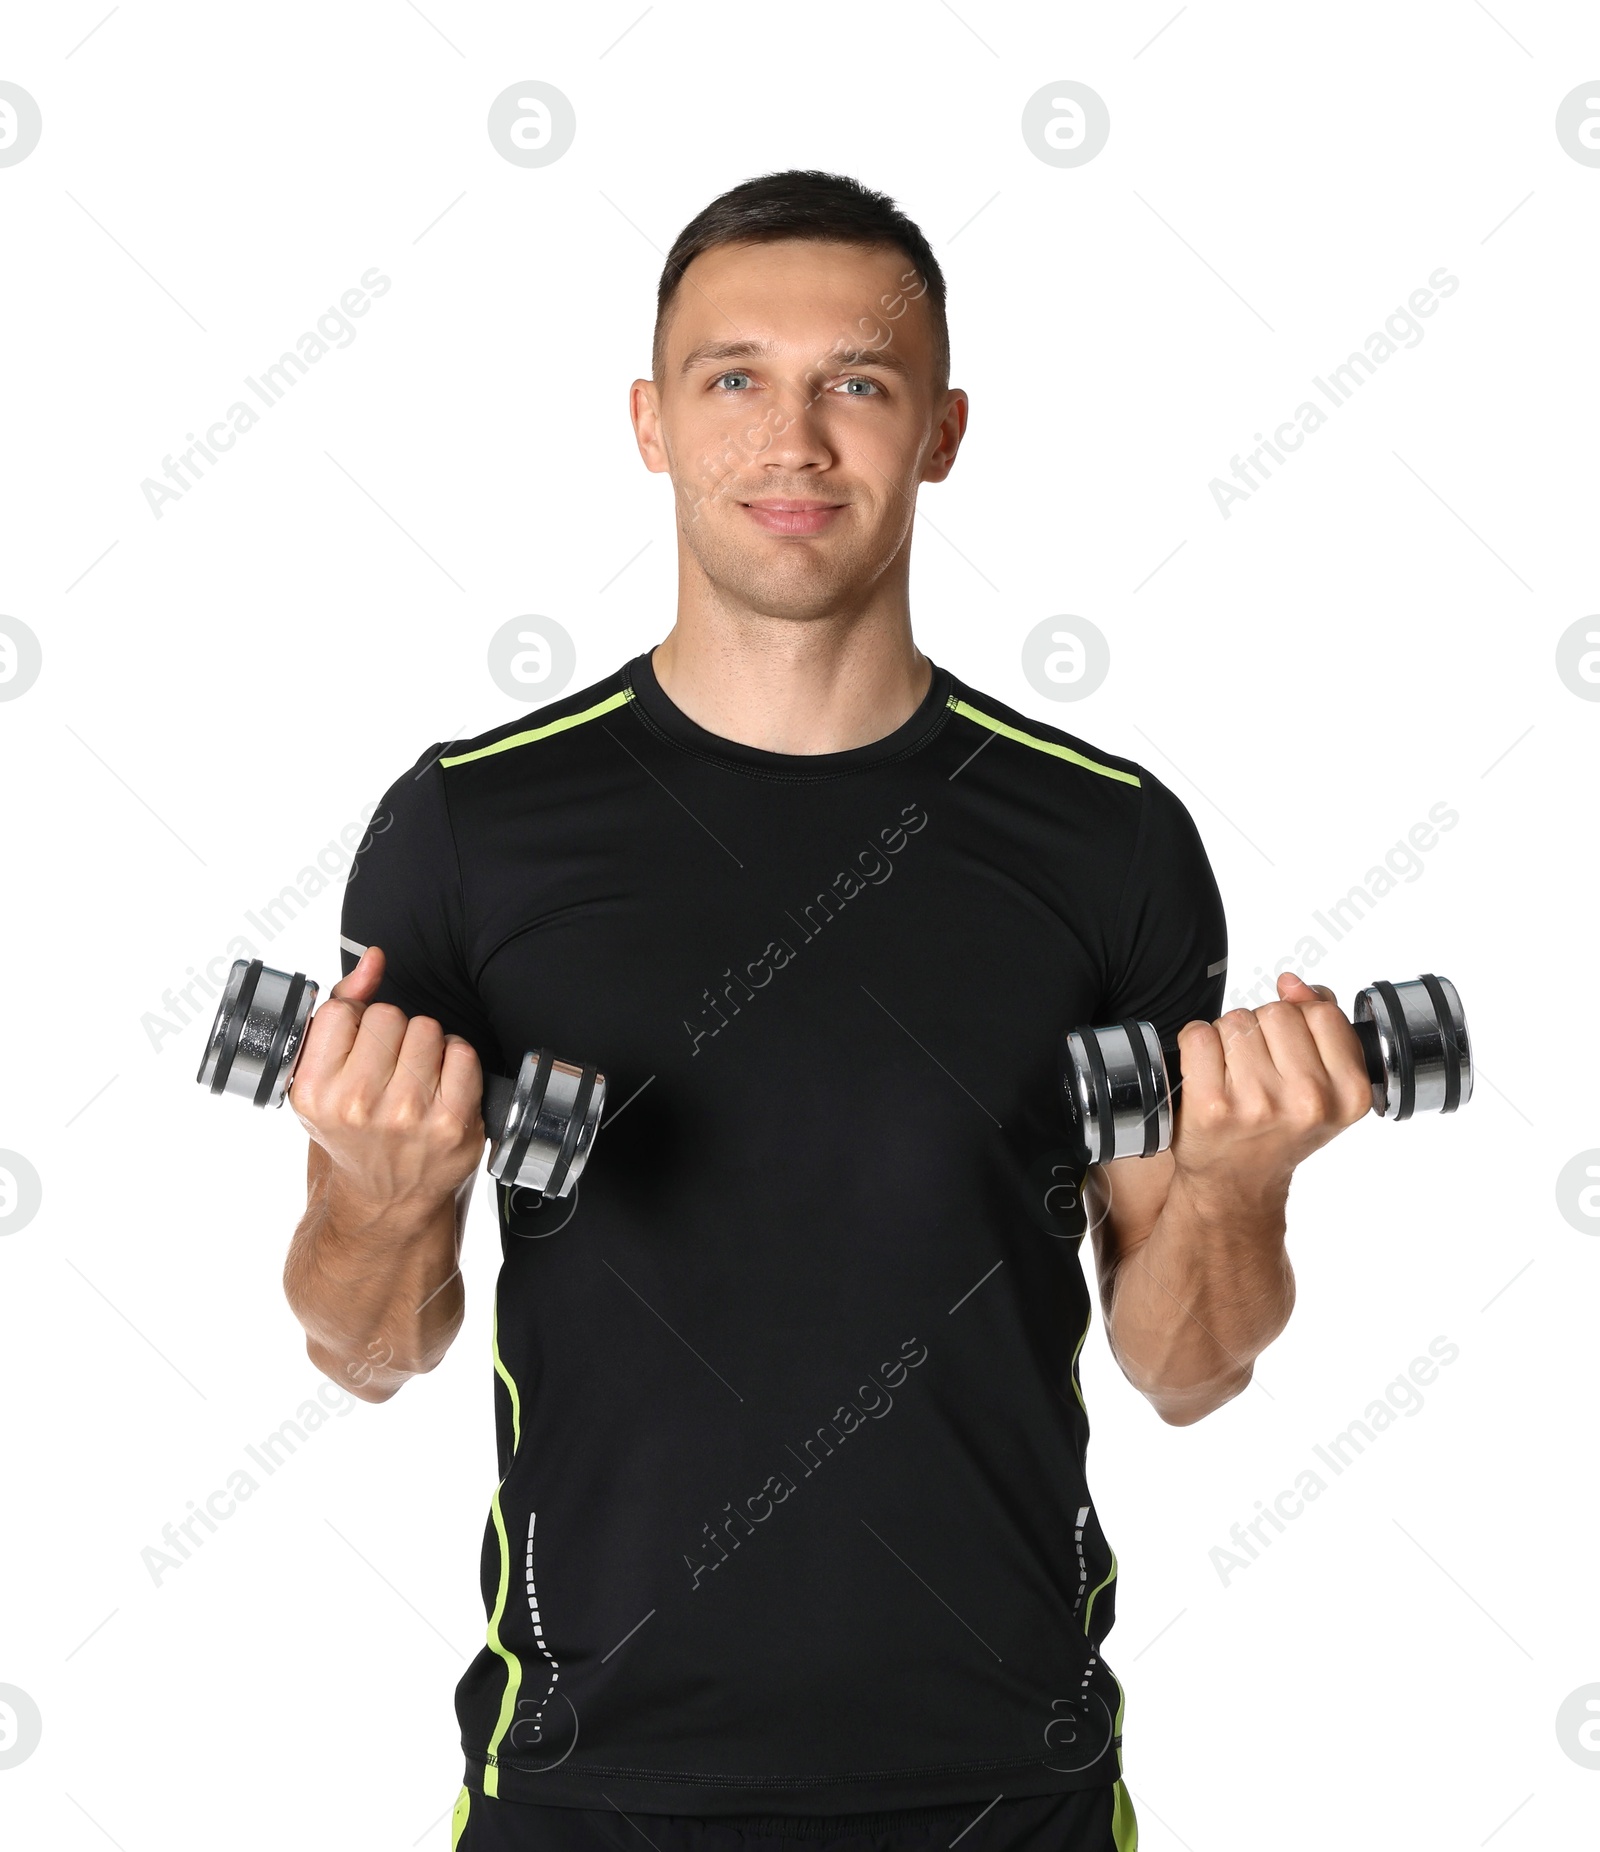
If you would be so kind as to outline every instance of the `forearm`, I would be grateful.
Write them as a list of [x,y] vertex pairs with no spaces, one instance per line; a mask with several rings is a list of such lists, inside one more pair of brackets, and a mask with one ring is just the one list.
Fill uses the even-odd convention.
[[1108,1339],[1122,1369],[1167,1421],[1182,1425],[1199,1419],[1239,1393],[1249,1382],[1255,1358],[1285,1327],[1294,1302],[1294,1276],[1285,1245],[1287,1180],[1247,1185],[1235,1177],[1224,1183],[1198,1180],[1179,1167],[1148,1238],[1124,1255],[1114,1273],[1107,1316]]
[[307,1354],[318,1368],[363,1400],[384,1401],[410,1377],[431,1369],[439,1362],[461,1326],[465,1301],[458,1259],[470,1181],[444,1200],[407,1205],[379,1205],[359,1200],[330,1165],[324,1167],[309,1189],[307,1208],[292,1238],[283,1276],[285,1296],[307,1335]]

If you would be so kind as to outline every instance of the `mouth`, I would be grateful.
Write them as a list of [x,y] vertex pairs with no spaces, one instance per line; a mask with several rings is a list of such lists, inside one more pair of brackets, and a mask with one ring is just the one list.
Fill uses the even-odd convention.
[[741,505],[765,531],[781,535],[808,536],[823,532],[846,505],[808,499],[788,498],[774,498],[741,503]]

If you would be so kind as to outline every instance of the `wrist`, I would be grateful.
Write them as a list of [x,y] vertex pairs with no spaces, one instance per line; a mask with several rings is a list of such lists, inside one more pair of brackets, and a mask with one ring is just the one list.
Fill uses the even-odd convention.
[[436,1234],[441,1218],[453,1210],[456,1191],[409,1189],[396,1192],[376,1187],[358,1174],[334,1163],[329,1170],[324,1206],[325,1220],[342,1236],[392,1246],[408,1246]]
[[1196,1216],[1204,1221],[1283,1227],[1291,1172],[1273,1169],[1261,1170],[1242,1165],[1190,1166],[1174,1155],[1174,1172],[1168,1199],[1174,1195]]

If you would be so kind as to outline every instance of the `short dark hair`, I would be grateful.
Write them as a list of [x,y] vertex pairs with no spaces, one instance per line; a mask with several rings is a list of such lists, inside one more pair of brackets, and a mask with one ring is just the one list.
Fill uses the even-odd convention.
[[922,231],[888,195],[874,191],[851,177],[814,170],[793,169],[747,179],[712,201],[681,230],[668,256],[659,281],[652,351],[652,375],[659,383],[664,371],[665,324],[689,263],[696,257],[717,246],[797,238],[826,243],[896,247],[904,253],[920,275],[933,327],[935,384],[941,390],[948,386],[950,357],[944,276]]

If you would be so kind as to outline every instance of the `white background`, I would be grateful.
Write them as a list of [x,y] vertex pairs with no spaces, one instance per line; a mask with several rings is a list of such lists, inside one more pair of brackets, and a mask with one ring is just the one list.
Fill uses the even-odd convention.
[[[951,481],[922,495],[912,601],[921,646],[974,686],[1150,766],[1191,805],[1227,900],[1235,979],[1278,959],[1437,802],[1460,821],[1314,971],[1340,993],[1432,968],[1461,986],[1481,1067],[1477,1095],[1455,1120],[1359,1125],[1304,1167],[1290,1199],[1299,1306],[1243,1397],[1192,1429],[1167,1429],[1118,1374],[1096,1325],[1083,1358],[1094,1491],[1122,1565],[1110,1659],[1128,1689],[1125,1759],[1146,1850],[1588,1844],[1600,1786],[1556,1741],[1559,1704],[1600,1675],[1594,1572],[1594,1240],[1557,1212],[1557,1173],[1600,1138],[1593,1082],[1594,779],[1600,710],[1557,679],[1556,639],[1595,609],[1597,169],[1568,157],[1553,128],[1559,100],[1600,72],[1600,17],[1576,3],[1113,6],[590,7],[121,5],[13,11],[0,70],[40,103],[42,142],[0,177],[5,377],[0,604],[42,640],[39,683],[0,712],[6,858],[0,1142],[37,1166],[44,1207],[0,1243],[0,1368],[7,1502],[0,1538],[0,1683],[25,1689],[44,1716],[38,1752],[0,1775],[0,1835],[25,1847],[444,1847],[461,1768],[450,1691],[483,1636],[477,1553],[493,1477],[488,1316],[495,1244],[481,1195],[467,1237],[468,1324],[438,1372],[330,1421],[159,1588],[139,1555],[317,1389],[278,1277],[302,1196],[303,1136],[195,1088],[204,1021],[152,1044],[144,1019],[434,740],[473,734],[519,711],[486,673],[487,638],[517,614],[554,616],[577,639],[579,687],[666,634],[675,585],[668,485],[639,464],[626,418],[665,249],[694,212],[740,178],[795,165],[847,172],[894,195],[927,232],[949,280],[954,381],[972,394],[971,432]],[[139,487],[375,264],[393,288],[206,478],[156,520]],[[1272,480],[1223,519],[1208,488],[1442,265],[1461,287]],[[1394,1426],[1225,1586],[1210,1557],[1441,1334],[1461,1353]],[[1077,706],[1044,700],[1021,676],[1021,638],[1063,613],[1089,617],[1111,640],[1109,680]],[[485,133],[490,100],[530,77],[563,90],[579,123],[567,156],[539,170],[503,161]],[[1020,133],[1026,100],[1069,77],[1107,100],[1110,143],[1085,167],[1045,165]],[[338,880],[271,947],[276,964],[336,977]]]

